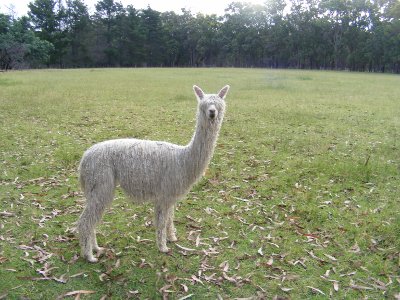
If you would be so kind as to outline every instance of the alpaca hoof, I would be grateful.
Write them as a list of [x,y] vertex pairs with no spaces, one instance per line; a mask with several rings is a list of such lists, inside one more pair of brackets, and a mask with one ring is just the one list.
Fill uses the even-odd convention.
[[169,237],[168,236],[168,241],[173,242],[179,241],[178,240],[178,238],[174,235]]
[[86,256],[87,261],[93,263],[97,263],[98,261],[97,257],[96,259],[93,255],[89,256]]
[[97,247],[99,246],[93,248],[93,250],[97,252],[98,256],[100,254],[103,254],[105,252],[105,248],[103,247]]
[[171,250],[169,248],[165,246],[166,247],[161,247],[159,248],[160,252],[165,253],[167,253]]

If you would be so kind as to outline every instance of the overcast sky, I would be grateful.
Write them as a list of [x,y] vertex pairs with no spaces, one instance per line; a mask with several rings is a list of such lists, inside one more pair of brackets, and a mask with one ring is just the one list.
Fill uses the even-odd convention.
[[[224,9],[227,8],[230,3],[236,0],[119,0],[125,6],[132,4],[136,9],[146,8],[149,4],[152,9],[162,12],[165,11],[173,11],[180,13],[182,8],[190,9],[194,13],[212,14],[223,15],[224,13]],[[9,13],[9,8],[13,5],[15,13],[19,16],[26,15],[28,10],[28,3],[35,0],[1,0],[0,7],[0,12],[5,13]],[[91,14],[94,10],[94,6],[99,0],[84,0],[88,7]],[[243,2],[248,2],[262,4],[264,0],[246,0]]]

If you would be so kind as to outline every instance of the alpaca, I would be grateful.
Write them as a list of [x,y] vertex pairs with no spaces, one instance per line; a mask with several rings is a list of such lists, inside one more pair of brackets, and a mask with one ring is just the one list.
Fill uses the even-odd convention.
[[206,94],[197,86],[192,86],[198,101],[197,122],[195,132],[189,144],[185,146],[176,145],[171,143],[136,139],[119,139],[105,141],[94,145],[85,152],[80,163],[79,169],[81,186],[86,198],[86,205],[77,223],[82,256],[90,262],[97,262],[97,258],[93,257],[93,251],[99,252],[103,250],[97,244],[95,229],[96,224],[101,220],[104,210],[113,200],[115,188],[119,184],[128,197],[137,203],[154,202],[156,236],[157,246],[161,252],[168,252],[167,241],[177,241],[176,232],[173,222],[176,202],[184,197],[190,189],[202,176],[212,156],[221,126],[225,110],[225,98],[229,89],[228,84],[216,94]]

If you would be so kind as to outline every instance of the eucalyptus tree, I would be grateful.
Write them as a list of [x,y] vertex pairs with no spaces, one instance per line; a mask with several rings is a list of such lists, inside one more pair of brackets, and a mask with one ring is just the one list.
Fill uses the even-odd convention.
[[126,9],[126,14],[121,20],[119,24],[121,26],[120,33],[121,31],[120,41],[119,64],[123,66],[141,66],[145,60],[145,52],[143,47],[145,40],[145,32],[142,25],[142,21],[139,14],[139,11],[134,8],[133,6],[129,5]]
[[143,27],[144,39],[144,47],[145,57],[144,66],[164,66],[166,63],[166,53],[165,32],[163,26],[162,27],[161,13],[155,10],[151,9],[151,7],[148,7],[140,12],[141,23]]
[[226,10],[226,11],[221,28],[221,38],[226,46],[222,50],[222,55],[226,57],[226,64],[236,66],[244,67],[257,66],[261,65],[264,58],[264,48],[263,31],[266,30],[266,13],[262,6],[241,2],[232,2]]
[[187,26],[191,18],[193,18],[192,14],[184,9],[183,8],[182,14],[178,14],[172,11],[165,12],[161,14],[162,25],[165,33],[166,51],[165,56],[166,54],[167,65],[172,67],[184,65],[188,65],[189,58],[188,50],[188,46],[189,32]]
[[97,63],[103,66],[115,66],[119,61],[119,52],[121,44],[120,42],[121,32],[121,24],[125,14],[125,10],[122,4],[113,0],[102,0],[97,2],[95,6],[96,11],[93,16],[96,34],[96,37],[94,42],[95,48],[94,46],[95,59]]
[[9,69],[20,68],[35,67],[47,62],[49,59],[49,54],[53,47],[49,42],[39,39],[34,33],[30,25],[29,19],[25,16],[15,19],[8,15],[2,14],[0,12],[0,69],[8,70]]
[[66,27],[68,43],[69,43],[68,50],[68,66],[79,67],[90,65],[91,61],[89,50],[89,44],[91,40],[91,35],[92,27],[87,5],[81,0],[66,0]]
[[66,52],[66,47],[67,43],[65,27],[65,9],[62,4],[62,1],[52,0],[35,0],[27,5],[29,9],[28,14],[36,32],[36,34],[41,40],[45,40],[51,43],[54,47],[50,57],[49,65],[57,65],[62,68],[63,64],[63,58]]

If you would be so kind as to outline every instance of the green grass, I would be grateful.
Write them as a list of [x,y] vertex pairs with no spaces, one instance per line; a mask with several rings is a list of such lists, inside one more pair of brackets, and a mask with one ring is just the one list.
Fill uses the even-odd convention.
[[[392,299],[400,294],[400,134],[400,77],[392,75],[334,72],[231,69],[97,69],[93,70],[55,70],[0,73],[0,299],[53,299],[73,291],[86,290],[95,293],[80,295],[84,299],[161,298],[164,294],[176,300],[186,296],[192,299],[227,299],[249,297],[304,299],[324,299],[330,296],[336,299],[383,298]],[[227,100],[228,108],[216,150],[207,174],[177,208],[176,221],[180,245],[196,251],[184,251],[174,244],[169,255],[161,254],[156,250],[151,205],[139,206],[128,202],[120,191],[98,230],[99,243],[108,249],[98,264],[90,264],[77,257],[79,253],[78,242],[72,230],[84,204],[77,182],[77,166],[83,151],[96,142],[119,137],[133,137],[185,144],[190,140],[195,124],[196,101],[191,88],[196,83],[208,92],[216,92],[225,84],[232,85]]]

